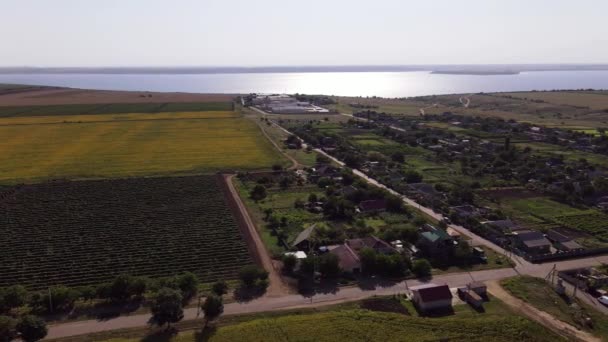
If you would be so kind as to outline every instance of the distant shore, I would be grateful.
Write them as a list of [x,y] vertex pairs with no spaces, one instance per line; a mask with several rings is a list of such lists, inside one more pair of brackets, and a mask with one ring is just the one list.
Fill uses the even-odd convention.
[[438,70],[436,71],[432,71],[431,74],[435,74],[458,75],[481,75],[479,76],[488,75],[517,75],[521,73],[518,71],[470,71],[462,70],[448,71]]
[[245,67],[200,67],[196,66],[188,67],[0,67],[0,74],[178,74],[236,74],[259,73],[315,73],[348,72],[427,72],[435,74],[472,75],[513,75],[528,71],[591,71],[608,70],[608,64],[526,64],[504,65],[494,65],[374,65],[330,66],[267,66]]

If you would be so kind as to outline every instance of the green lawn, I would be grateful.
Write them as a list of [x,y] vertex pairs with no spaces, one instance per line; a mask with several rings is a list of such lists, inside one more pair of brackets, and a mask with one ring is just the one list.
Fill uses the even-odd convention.
[[[587,331],[605,340],[608,339],[608,317],[584,303],[575,299],[572,301],[559,295],[551,288],[547,282],[541,279],[527,276],[521,276],[501,281],[501,285],[512,294],[537,308],[550,314],[556,318]],[[583,323],[583,317],[590,316],[593,323],[593,328],[587,328]],[[577,307],[573,306],[572,303],[576,303]]]

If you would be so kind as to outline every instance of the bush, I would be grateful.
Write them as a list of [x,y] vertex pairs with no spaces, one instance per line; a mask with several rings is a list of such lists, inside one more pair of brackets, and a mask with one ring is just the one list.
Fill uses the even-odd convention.
[[220,297],[228,292],[228,286],[225,280],[219,280],[212,285],[212,291],[215,295],[220,296]]
[[422,277],[429,276],[431,273],[431,265],[429,261],[425,259],[419,259],[415,261],[414,262],[412,266],[412,272],[418,277]]
[[13,340],[16,336],[15,328],[16,326],[16,322],[12,317],[6,316],[0,316],[0,342],[9,342]]
[[257,184],[253,189],[250,194],[250,196],[253,200],[258,201],[262,200],[262,199],[266,198],[267,194],[266,189],[263,185]]
[[30,315],[26,315],[19,322],[16,327],[17,332],[19,332],[21,337],[25,342],[36,341],[43,339],[47,335],[48,331],[45,321],[38,317]]
[[28,296],[28,292],[24,286],[19,285],[15,285],[1,289],[0,290],[0,309],[2,306],[4,310],[9,309],[16,308],[22,306],[27,302]]
[[259,280],[264,280],[268,278],[268,273],[264,270],[254,265],[249,265],[242,268],[239,272],[239,278],[243,286],[249,288],[254,287]]

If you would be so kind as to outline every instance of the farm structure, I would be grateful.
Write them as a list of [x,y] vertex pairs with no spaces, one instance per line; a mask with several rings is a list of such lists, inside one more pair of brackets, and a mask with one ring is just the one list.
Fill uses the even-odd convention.
[[198,275],[203,282],[235,278],[239,269],[252,261],[232,213],[225,200],[216,176],[141,178],[91,181],[57,182],[9,187],[0,192],[0,265],[0,287],[19,283],[35,290],[56,285],[70,286],[96,284],[108,281],[121,274],[154,277],[168,276],[189,271]]

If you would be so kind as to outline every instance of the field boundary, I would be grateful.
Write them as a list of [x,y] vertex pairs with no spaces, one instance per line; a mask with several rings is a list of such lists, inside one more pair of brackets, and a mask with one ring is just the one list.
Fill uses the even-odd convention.
[[234,174],[218,174],[221,186],[220,187],[224,192],[229,207],[235,214],[237,224],[242,233],[253,260],[261,267],[263,267],[269,274],[270,285],[267,289],[266,294],[271,297],[278,297],[289,293],[288,289],[283,282],[281,277],[275,268],[267,250],[259,235],[257,228],[253,222],[246,207],[240,198],[232,182]]

